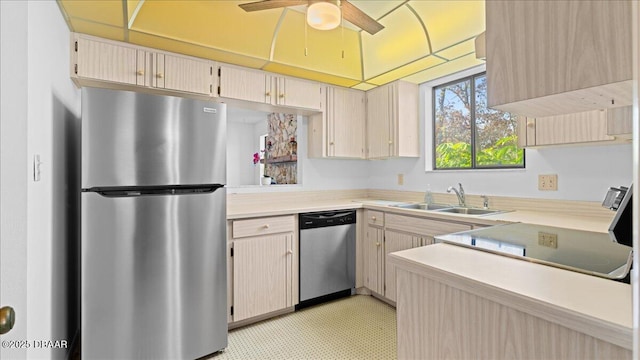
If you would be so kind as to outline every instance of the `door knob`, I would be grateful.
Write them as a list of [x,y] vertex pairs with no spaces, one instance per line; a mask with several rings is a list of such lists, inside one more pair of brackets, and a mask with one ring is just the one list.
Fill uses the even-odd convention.
[[4,334],[10,331],[13,327],[15,323],[15,310],[11,307],[8,306],[0,308],[0,335]]

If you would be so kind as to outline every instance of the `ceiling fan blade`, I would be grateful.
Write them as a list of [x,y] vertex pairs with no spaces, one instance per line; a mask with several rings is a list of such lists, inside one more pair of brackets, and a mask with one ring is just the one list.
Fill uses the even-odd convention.
[[303,5],[307,5],[308,1],[306,0],[265,0],[261,1],[239,4],[242,9],[248,12],[263,10],[278,8],[293,6]]
[[346,0],[341,0],[341,6],[342,12],[344,19],[359,27],[365,31],[372,35],[376,33],[385,27],[355,6]]

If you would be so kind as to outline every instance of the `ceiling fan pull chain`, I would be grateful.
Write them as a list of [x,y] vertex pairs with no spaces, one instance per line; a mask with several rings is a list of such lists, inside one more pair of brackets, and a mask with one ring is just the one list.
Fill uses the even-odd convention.
[[304,53],[305,57],[308,56],[308,38],[307,34],[308,30],[308,22],[306,21],[306,17],[305,15],[304,28],[304,32],[305,44]]
[[[345,54],[344,45],[344,12],[342,11],[340,11],[341,21],[341,37],[342,55],[342,59],[344,59],[344,52]],[[340,8],[341,8],[341,5],[339,0],[337,3]]]

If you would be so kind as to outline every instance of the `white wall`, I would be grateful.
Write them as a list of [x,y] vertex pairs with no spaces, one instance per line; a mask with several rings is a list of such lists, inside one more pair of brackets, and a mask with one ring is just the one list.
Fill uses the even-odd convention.
[[[27,291],[29,315],[27,340],[66,340],[70,344],[78,328],[77,299],[78,264],[74,260],[78,245],[77,203],[78,195],[78,148],[76,144],[80,112],[80,93],[71,82],[69,71],[70,36],[68,28],[56,3],[52,1],[29,1],[27,31],[28,45],[28,56],[25,60],[28,70],[28,106],[26,110],[28,125],[28,162],[38,153],[42,162],[41,171],[41,181],[28,183],[28,254]],[[28,358],[65,358],[67,350],[32,349],[28,350]]]
[[254,165],[252,161],[253,154],[260,150],[259,136],[266,134],[266,115],[264,121],[257,123],[248,123],[228,121],[227,128],[227,183],[231,186],[256,185],[259,184],[259,164]]
[[[27,3],[16,1],[0,1],[0,188],[0,307],[12,306],[16,313],[16,322],[12,331],[1,336],[3,341],[18,341],[27,339],[27,324],[29,317],[27,306],[27,288],[26,284],[27,262],[27,151],[27,66],[26,62],[27,52]],[[22,359],[26,357],[26,349],[19,349],[2,346],[0,350],[0,359]]]
[[300,116],[298,118],[298,133],[297,137],[298,147],[298,185],[286,185],[243,187],[229,187],[228,193],[278,192],[287,191],[301,191],[347,189],[366,189],[369,176],[369,161],[363,160],[309,159],[307,155],[307,140],[308,118]]
[[[483,71],[482,66],[440,79],[420,86],[421,99],[419,112],[420,120],[420,144],[427,144],[421,148],[421,157],[417,159],[395,159],[370,163],[369,176],[369,188],[425,191],[429,184],[433,192],[445,192],[447,188],[460,182],[468,194],[478,194],[538,198],[593,201],[602,201],[609,186],[628,185],[632,182],[632,144],[558,147],[539,149],[527,149],[525,153],[526,169],[520,170],[424,171],[432,161],[432,100],[431,87],[457,79],[458,78]],[[538,191],[537,186],[537,174],[558,174],[558,191]],[[404,174],[404,185],[397,185],[397,174]]]

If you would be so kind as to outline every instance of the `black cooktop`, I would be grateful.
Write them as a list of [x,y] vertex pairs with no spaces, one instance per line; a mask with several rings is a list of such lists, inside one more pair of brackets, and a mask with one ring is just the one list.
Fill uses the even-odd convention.
[[606,278],[620,280],[627,278],[632,262],[632,247],[616,242],[614,236],[609,234],[554,227],[519,223],[503,225],[439,236],[436,237],[436,242],[444,242],[459,245],[552,266]]

